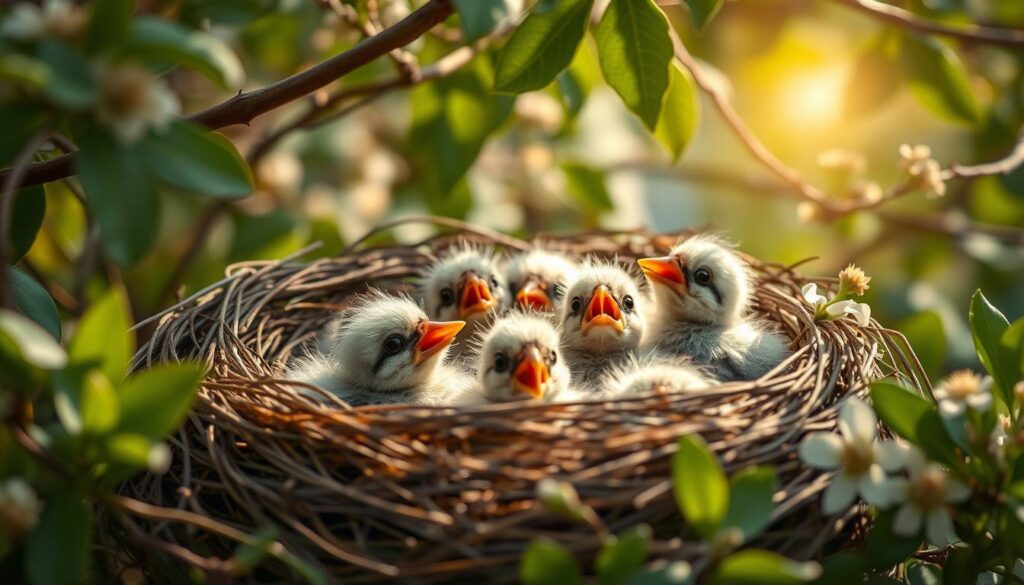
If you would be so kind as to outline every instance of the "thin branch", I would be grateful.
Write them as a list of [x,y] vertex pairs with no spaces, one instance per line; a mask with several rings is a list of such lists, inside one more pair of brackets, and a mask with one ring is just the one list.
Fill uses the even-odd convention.
[[1024,133],[1021,138],[1010,153],[1000,159],[991,162],[972,165],[961,165],[956,162],[942,172],[942,180],[948,180],[956,178],[970,178],[995,175],[1007,175],[1024,165]]
[[1024,47],[1024,30],[992,27],[973,24],[954,26],[923,18],[905,9],[873,0],[832,0],[885,22],[924,33],[948,37],[970,42],[993,44],[1014,47]]
[[[375,23],[361,21],[354,6],[342,3],[341,0],[319,0],[321,4],[328,8],[350,26],[361,32],[365,39],[378,35],[385,27],[375,26]],[[415,55],[401,48],[396,48],[387,54],[395,64],[400,77],[411,78],[415,76],[418,68],[418,61]]]
[[[248,124],[256,117],[319,89],[362,66],[396,49],[409,44],[449,17],[454,12],[449,0],[431,0],[398,23],[376,35],[363,41],[351,49],[308,69],[266,87],[247,93],[241,92],[227,100],[188,118],[213,130],[238,124]],[[19,185],[24,186],[54,181],[74,174],[74,154],[66,154],[45,162],[31,165]],[[0,170],[0,183],[6,182],[14,169]]]

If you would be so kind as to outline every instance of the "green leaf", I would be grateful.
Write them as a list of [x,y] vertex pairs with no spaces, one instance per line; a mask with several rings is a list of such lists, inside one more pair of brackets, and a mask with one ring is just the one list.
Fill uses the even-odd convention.
[[556,84],[552,89],[561,102],[566,113],[567,122],[573,120],[581,110],[594,85],[600,78],[600,67],[590,43],[584,38],[568,68],[559,73],[556,79]]
[[569,65],[584,34],[594,0],[563,0],[548,12],[530,14],[517,28],[500,53],[495,74],[495,91],[517,93],[540,89],[548,85],[564,69]]
[[0,81],[9,82],[13,85],[23,87],[34,94],[43,89],[51,79],[52,71],[49,66],[41,60],[22,54],[13,53],[11,54],[0,54]]
[[131,27],[131,19],[134,6],[134,0],[97,0],[93,6],[86,39],[86,51],[91,52],[97,52],[105,48],[118,46],[128,38]]
[[55,372],[52,378],[54,409],[60,422],[69,435],[78,435],[82,432],[81,398],[86,376],[95,367],[90,363],[78,363],[69,365]]
[[221,41],[212,35],[195,31],[189,31],[173,23],[149,15],[135,19],[130,40],[125,50],[134,58],[148,61],[163,65],[181,65],[195,70],[227,89],[239,87],[244,81],[244,73],[237,56]]
[[909,34],[903,34],[901,52],[904,68],[908,74],[911,91],[920,102],[934,114],[949,121],[975,125],[980,119],[979,109],[971,90],[967,75],[959,58],[951,49],[933,38]]
[[120,417],[120,406],[117,393],[108,378],[101,372],[97,370],[90,370],[85,375],[80,399],[81,405],[82,432],[94,435],[102,435],[114,429]]
[[679,439],[677,452],[673,455],[672,464],[673,486],[676,501],[687,522],[695,528],[700,535],[706,539],[710,539],[720,527],[726,515],[729,504],[729,486],[723,471],[716,458],[699,435],[688,435]]
[[861,585],[867,568],[867,560],[861,552],[846,550],[824,558],[822,562],[822,574],[813,582],[817,585]]
[[693,583],[692,576],[692,567],[687,563],[683,561],[676,561],[670,563],[663,567],[655,570],[637,571],[631,574],[626,581],[626,585],[688,585]]
[[633,527],[608,541],[599,553],[596,560],[596,567],[598,575],[598,584],[603,585],[622,585],[632,573],[641,567],[647,558],[648,550],[648,544],[653,533],[647,524],[641,524]]
[[942,581],[942,571],[940,567],[931,564],[920,562],[914,562],[907,567],[906,574],[906,579],[907,585],[940,585]]
[[25,565],[28,581],[34,585],[77,585],[85,581],[91,555],[90,549],[93,531],[93,513],[81,496],[73,490],[62,487],[49,495],[38,524],[26,539],[26,552]]
[[238,198],[252,194],[253,180],[248,166],[233,144],[223,136],[183,120],[178,120],[171,124],[166,133],[148,135],[141,144],[142,156],[151,174],[168,184],[181,190],[222,198]]
[[956,450],[956,445],[947,433],[941,419],[931,403],[919,396],[898,386],[884,382],[876,382],[871,385],[870,393],[874,409],[883,423],[895,433],[919,447],[932,459],[951,464]]
[[279,258],[296,250],[301,246],[303,240],[299,236],[299,225],[296,217],[284,209],[278,209],[262,215],[234,214],[234,238],[231,243],[228,256],[230,262],[246,260]]
[[901,68],[895,49],[892,34],[881,34],[858,53],[845,86],[843,108],[846,116],[853,117],[871,114],[880,110],[892,100],[902,81]]
[[149,467],[153,450],[157,444],[150,438],[140,434],[132,433],[116,433],[105,438],[102,444],[103,452],[112,463],[129,467],[133,470],[140,470]]
[[81,319],[69,345],[69,355],[76,363],[97,362],[101,371],[111,381],[116,383],[123,380],[132,351],[128,330],[130,326],[128,302],[124,291],[118,287],[112,287],[108,292],[94,302]]
[[611,0],[609,5],[596,31],[600,64],[606,81],[612,86],[629,109],[636,113],[652,132],[657,125],[664,95],[669,85],[669,63],[673,55],[673,48],[668,33],[668,25],[664,16],[651,0]]
[[0,166],[5,167],[10,166],[14,159],[21,151],[32,136],[37,132],[42,130],[48,119],[48,115],[42,104],[36,103],[14,102],[6,103],[0,102],[0,120],[4,121],[4,131],[0,133]]
[[137,433],[155,440],[162,438],[179,427],[189,410],[205,371],[202,365],[194,363],[176,363],[159,365],[139,373],[128,379],[118,392],[121,404],[121,422],[118,428],[121,432]]
[[896,329],[904,334],[921,363],[925,371],[931,379],[938,379],[944,371],[947,347],[944,329],[941,318],[936,311],[923,311],[906,319],[899,324]]
[[230,2],[224,2],[220,0],[188,0],[183,8],[183,20],[198,23],[208,20],[217,23],[238,25],[254,20],[272,11],[280,0],[234,0]]
[[1024,375],[1024,318],[1017,320],[1006,329],[1000,337],[1000,351],[1006,370],[1006,384],[1012,388]]
[[567,549],[552,539],[546,538],[533,539],[528,546],[521,560],[519,571],[520,582],[524,585],[576,585],[582,583],[582,577],[579,566],[573,556]]
[[699,30],[703,30],[706,26],[722,7],[724,0],[684,0],[686,5],[689,9],[694,26]]
[[880,510],[871,531],[868,533],[864,551],[865,557],[872,568],[880,570],[887,570],[894,565],[901,562],[914,554],[921,542],[919,534],[908,537],[895,534],[892,530],[892,526],[896,513],[896,509]]
[[969,315],[969,320],[977,354],[981,362],[991,375],[1001,398],[1007,406],[1014,404],[1012,381],[1020,374],[1020,362],[1008,356],[1000,343],[1003,335],[1009,328],[1009,324],[1005,316],[989,302],[979,289],[972,297]]
[[16,308],[22,313],[44,328],[53,338],[59,341],[61,337],[61,327],[60,320],[55,303],[44,288],[34,278],[11,265],[9,272]]
[[277,530],[272,526],[266,526],[251,535],[249,542],[238,545],[234,557],[236,566],[241,575],[247,574],[261,563],[267,557],[270,548],[277,539]]
[[717,585],[784,585],[808,583],[817,578],[821,572],[820,564],[813,562],[796,562],[772,552],[760,550],[744,550],[725,558],[720,564],[710,583]]
[[566,186],[569,193],[581,208],[587,212],[596,213],[614,210],[615,206],[606,187],[604,175],[600,172],[580,163],[564,163],[562,169],[566,178]]
[[700,116],[700,100],[695,83],[690,73],[675,65],[670,66],[669,84],[664,103],[654,133],[656,137],[672,156],[672,162],[677,161],[695,136]]
[[10,265],[16,263],[28,252],[35,240],[43,221],[45,215],[46,205],[45,193],[42,184],[23,188],[15,193],[10,228],[11,233],[10,246],[11,256],[9,260]]
[[944,585],[950,585],[973,584],[977,582],[979,574],[979,570],[975,563],[971,548],[966,545],[962,544],[948,548],[949,553],[943,566],[943,570],[942,581]]
[[487,35],[500,24],[509,21],[520,13],[523,7],[523,0],[452,0],[459,15],[464,35],[466,41],[473,41]]
[[97,96],[97,89],[92,78],[90,66],[79,54],[63,43],[47,39],[40,44],[37,55],[52,71],[44,90],[45,96],[58,105],[77,110],[84,109],[92,104]]
[[8,309],[0,309],[0,330],[13,344],[22,360],[38,368],[49,370],[61,368],[67,363],[67,353],[47,331],[28,318],[18,313]]
[[773,509],[773,497],[778,488],[774,469],[768,466],[745,468],[730,478],[729,508],[723,526],[739,528],[748,542],[760,534],[770,521]]
[[153,244],[159,224],[159,203],[155,181],[148,171],[141,150],[122,145],[106,132],[91,131],[77,137],[80,148],[75,159],[76,169],[85,191],[86,204],[100,225],[100,238],[105,251],[113,261],[124,267],[133,265],[146,254]]

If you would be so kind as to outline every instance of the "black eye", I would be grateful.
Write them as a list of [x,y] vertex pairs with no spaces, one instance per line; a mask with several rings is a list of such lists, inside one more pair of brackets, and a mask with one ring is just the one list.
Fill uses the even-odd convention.
[[557,353],[555,350],[551,350],[549,356],[549,361],[551,365],[553,365],[557,363],[557,359],[558,359]]
[[703,285],[707,285],[711,283],[713,276],[710,270],[704,268],[700,268],[694,272],[694,278],[697,283]]
[[454,291],[449,288],[445,288],[440,291],[440,299],[442,306],[453,304],[455,299]]
[[502,373],[508,370],[509,366],[509,359],[503,354],[500,353],[495,355],[494,360],[494,370],[498,373]]
[[564,295],[565,291],[563,286],[559,284],[553,284],[548,288],[550,289],[549,293],[552,299],[560,299]]
[[383,345],[384,352],[390,355],[397,354],[403,347],[405,343],[405,339],[399,334],[392,334],[385,339]]
[[579,297],[575,297],[572,301],[571,305],[571,309],[573,314],[578,314],[582,310],[583,306],[583,300]]
[[490,281],[491,286],[494,290],[499,288],[499,284],[498,280],[496,276],[491,276]]
[[632,297],[627,294],[623,299],[622,303],[623,307],[626,312],[631,312],[634,308],[634,301]]

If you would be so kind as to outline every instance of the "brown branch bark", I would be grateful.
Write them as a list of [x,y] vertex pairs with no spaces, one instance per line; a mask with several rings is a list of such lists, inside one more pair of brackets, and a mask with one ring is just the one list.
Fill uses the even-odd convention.
[[[431,0],[399,23],[364,41],[351,49],[313,67],[268,86],[248,93],[240,92],[230,99],[189,117],[193,121],[214,129],[240,124],[248,124],[254,118],[323,87],[341,77],[393,50],[409,44],[449,17],[454,12],[449,0]],[[66,154],[45,162],[31,165],[20,182],[20,187],[57,180],[74,174],[74,154]],[[0,183],[7,181],[13,169],[0,170]]]
[[942,23],[923,18],[905,9],[873,0],[833,0],[839,3],[862,12],[872,17],[894,25],[924,33],[948,37],[969,42],[993,44],[1011,47],[1024,47],[1024,30],[983,26],[975,24],[956,26]]

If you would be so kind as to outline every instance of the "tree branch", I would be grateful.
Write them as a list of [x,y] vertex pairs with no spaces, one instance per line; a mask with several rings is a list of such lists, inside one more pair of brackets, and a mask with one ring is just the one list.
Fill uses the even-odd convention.
[[[217,129],[237,124],[248,124],[256,117],[321,88],[341,77],[393,50],[409,44],[449,17],[454,12],[449,0],[431,0],[423,6],[398,23],[376,35],[361,42],[351,49],[317,65],[264,88],[247,93],[240,92],[228,100],[189,117],[193,121],[204,125],[211,129]],[[45,162],[31,165],[20,183],[24,186],[54,181],[74,174],[74,154],[66,154]],[[0,183],[6,182],[14,169],[0,170]]]
[[949,25],[923,18],[905,9],[873,0],[833,0],[839,3],[860,11],[870,16],[885,22],[924,33],[944,36],[970,42],[976,42],[1015,47],[1024,47],[1024,30],[992,27],[973,24],[958,26]]

